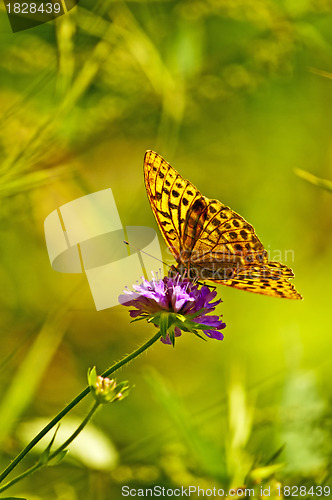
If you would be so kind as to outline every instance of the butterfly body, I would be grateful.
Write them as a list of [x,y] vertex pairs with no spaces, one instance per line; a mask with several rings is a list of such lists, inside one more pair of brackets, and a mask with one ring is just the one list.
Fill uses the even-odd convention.
[[159,154],[147,150],[144,161],[144,171],[145,183],[149,200],[158,225],[166,242],[178,264],[178,268],[181,273],[186,271],[189,277],[212,281],[236,288],[266,295],[296,299],[302,299],[288,279],[294,277],[292,270],[284,264],[269,260],[268,255],[252,226],[242,217],[220,201],[203,196],[195,186],[185,179],[168,163]]

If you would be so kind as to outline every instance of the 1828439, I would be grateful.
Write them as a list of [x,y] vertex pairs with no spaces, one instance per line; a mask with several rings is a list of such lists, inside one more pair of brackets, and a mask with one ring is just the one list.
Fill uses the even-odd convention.
[[33,14],[44,13],[49,14],[53,13],[58,14],[61,10],[61,3],[44,2],[46,3],[33,3],[35,2],[27,3],[29,2],[21,3],[16,2],[14,3],[10,3],[6,4],[8,14]]
[[312,497],[319,496],[317,497],[324,496],[330,496],[330,487],[328,486],[284,486],[278,485],[276,489],[277,489],[279,496],[290,497],[305,497],[312,496]]

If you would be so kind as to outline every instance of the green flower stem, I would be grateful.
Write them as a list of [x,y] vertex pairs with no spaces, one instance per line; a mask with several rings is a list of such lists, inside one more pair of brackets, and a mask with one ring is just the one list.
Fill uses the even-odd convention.
[[[57,456],[61,451],[65,450],[70,443],[78,436],[92,417],[98,408],[101,404],[100,402],[96,401],[89,412],[85,418],[82,422],[70,437],[56,450],[52,453],[51,453],[49,457],[48,462]],[[0,491],[1,493],[1,489],[0,487]]]
[[[90,387],[88,386],[78,395],[60,412],[42,429],[5,469],[0,476],[0,484],[8,475],[35,445],[68,413],[84,398],[90,393]],[[128,355],[108,369],[102,374],[103,377],[107,377],[123,366],[127,364],[132,360],[138,356],[156,342],[161,335],[159,330],[153,337],[135,351]]]
[[48,459],[46,463],[37,462],[34,466],[18,476],[14,478],[1,487],[0,488],[0,493],[1,493],[13,485],[22,480],[50,462],[53,459],[62,451],[66,449],[69,444],[75,439],[84,428],[89,421],[92,417],[101,403],[95,402],[91,409],[87,415],[82,422],[75,431],[59,448],[49,455]]

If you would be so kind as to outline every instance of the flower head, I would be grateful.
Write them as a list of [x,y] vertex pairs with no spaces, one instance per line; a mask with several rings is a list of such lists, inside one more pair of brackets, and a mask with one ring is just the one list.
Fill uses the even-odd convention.
[[135,308],[130,311],[130,316],[136,320],[146,319],[160,329],[162,342],[174,345],[175,337],[180,336],[182,331],[190,331],[202,338],[197,331],[202,330],[206,336],[219,340],[223,340],[223,335],[220,330],[224,329],[226,325],[217,315],[209,315],[222,300],[213,301],[218,293],[210,291],[209,287],[193,284],[188,278],[184,278],[178,273],[175,277],[165,277],[161,279],[155,278],[151,281],[144,280],[142,284],[133,286],[134,292],[127,290],[118,298],[121,304]]

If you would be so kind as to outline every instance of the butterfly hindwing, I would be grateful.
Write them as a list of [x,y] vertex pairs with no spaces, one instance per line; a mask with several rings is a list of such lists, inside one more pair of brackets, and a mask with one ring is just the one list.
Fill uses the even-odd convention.
[[302,299],[301,295],[297,292],[293,284],[288,281],[287,279],[282,277],[277,280],[264,280],[264,281],[256,279],[252,280],[248,279],[236,279],[220,281],[217,280],[216,283],[221,283],[224,285],[239,289],[256,293],[266,295],[283,298],[296,299]]
[[274,261],[270,261],[258,266],[245,266],[236,270],[232,279],[220,281],[216,280],[215,282],[224,284],[224,285],[260,294],[284,298],[297,299],[302,299],[301,295],[296,290],[293,284],[287,279],[295,277],[293,271],[287,266],[281,263]]

